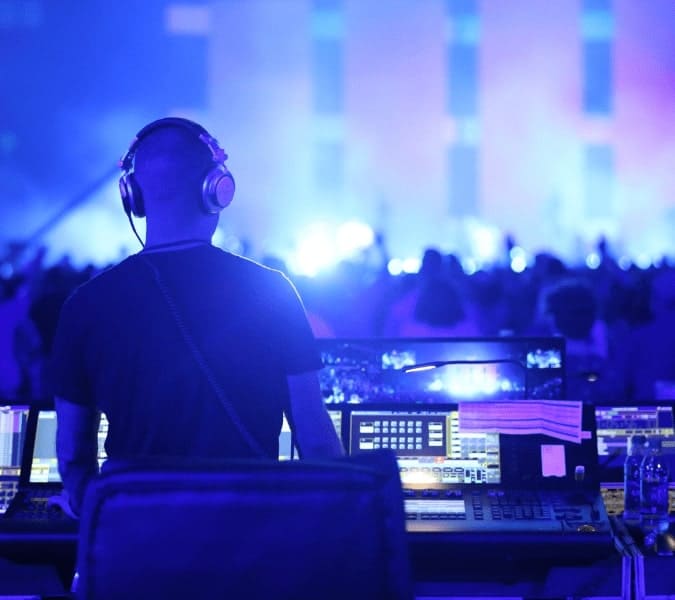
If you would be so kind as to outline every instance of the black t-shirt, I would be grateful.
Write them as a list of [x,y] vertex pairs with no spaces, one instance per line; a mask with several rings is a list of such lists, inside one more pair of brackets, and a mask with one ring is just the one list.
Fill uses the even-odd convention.
[[[320,369],[322,365],[304,309],[292,283],[281,273],[206,244],[186,249],[160,252],[140,252],[93,278],[73,293],[62,309],[54,346],[53,374],[55,395],[77,404],[93,407],[105,413],[110,423],[106,447],[109,458],[152,456],[243,457],[252,455],[232,423],[199,364],[202,358],[246,428],[270,457],[276,458],[283,411],[289,406],[286,376]],[[190,341],[180,332],[183,326]],[[198,350],[190,351],[191,342]]]

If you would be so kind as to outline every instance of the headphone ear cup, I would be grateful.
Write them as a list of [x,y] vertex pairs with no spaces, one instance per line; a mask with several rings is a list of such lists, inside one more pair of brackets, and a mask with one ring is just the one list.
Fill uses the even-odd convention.
[[145,217],[145,212],[141,189],[135,180],[133,173],[128,173],[121,176],[119,182],[120,195],[122,199],[124,210],[127,215],[132,214],[137,218],[141,218]]
[[220,165],[208,173],[204,180],[202,192],[203,209],[210,214],[216,214],[228,206],[232,202],[235,190],[235,184],[234,179],[229,171],[224,165]]

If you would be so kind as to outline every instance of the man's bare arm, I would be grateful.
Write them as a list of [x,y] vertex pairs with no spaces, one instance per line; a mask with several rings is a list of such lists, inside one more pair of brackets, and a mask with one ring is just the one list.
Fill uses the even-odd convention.
[[344,450],[321,396],[318,376],[315,371],[287,377],[290,395],[290,405],[291,413],[289,417],[301,458],[330,458],[344,455]]
[[79,514],[86,486],[90,479],[98,474],[98,463],[97,459],[98,447],[97,432],[100,418],[100,414],[94,410],[57,397],[54,402],[57,414],[57,424],[56,447],[60,474],[69,500],[70,506],[75,514]]

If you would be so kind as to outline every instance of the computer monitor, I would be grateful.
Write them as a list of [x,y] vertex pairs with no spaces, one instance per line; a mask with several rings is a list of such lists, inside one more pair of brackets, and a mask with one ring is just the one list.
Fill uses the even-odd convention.
[[[34,440],[30,473],[29,478],[29,483],[60,483],[61,479],[58,469],[58,462],[56,452],[56,437],[57,421],[56,410],[40,410],[38,414]],[[100,466],[107,457],[104,444],[107,436],[108,428],[108,422],[105,414],[101,414],[98,430],[98,461]]]
[[[545,429],[518,433],[490,429],[469,431],[460,429],[462,404],[408,405],[404,404],[374,405],[349,405],[345,409],[349,429],[346,447],[350,453],[365,452],[379,448],[390,448],[396,455],[404,487],[419,490],[474,486],[519,489],[592,490],[599,488],[598,459],[592,406],[581,406],[579,413],[581,436],[576,440],[555,435]],[[471,402],[474,411],[481,403]]]
[[608,405],[595,407],[598,455],[601,481],[608,483],[623,481],[623,467],[627,452],[628,441],[632,435],[643,435],[647,437],[660,437],[662,444],[662,452],[673,473],[675,466],[675,418],[674,414],[675,402],[659,400],[652,403],[625,405]]
[[[294,460],[300,458],[299,452],[295,444],[291,429],[289,423],[284,415],[279,441],[279,460]],[[344,443],[342,438],[343,432],[342,424],[343,412],[337,407],[333,407],[327,411],[337,435]]]
[[402,484],[411,488],[421,487],[426,488],[442,487],[457,484],[500,484],[502,480],[499,433],[463,434],[459,432],[458,412],[456,406],[443,407],[408,407],[402,408],[354,407],[350,412],[349,452],[353,453],[387,447],[396,453]]
[[[514,337],[492,338],[421,338],[319,339],[318,343],[324,366],[319,373],[322,393],[326,404],[413,403],[445,403],[471,399],[565,399],[565,340],[559,337],[530,338]],[[422,371],[407,372],[416,365],[439,366]]]
[[0,514],[4,513],[17,489],[22,461],[22,455],[25,442],[29,411],[29,407],[24,405],[0,406]]

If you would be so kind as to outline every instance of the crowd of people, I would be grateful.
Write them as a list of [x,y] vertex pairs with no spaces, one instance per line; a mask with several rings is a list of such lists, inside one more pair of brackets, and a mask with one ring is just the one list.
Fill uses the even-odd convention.
[[[391,337],[564,336],[567,341],[568,396],[592,401],[643,400],[675,396],[675,279],[675,269],[665,262],[658,267],[621,269],[609,254],[604,257],[598,268],[572,267],[553,255],[541,253],[525,271],[516,274],[506,263],[470,274],[465,273],[458,258],[429,247],[424,253],[418,273],[393,276],[387,271],[384,253],[379,261],[357,259],[340,263],[332,270],[311,278],[292,275],[279,258],[261,258],[263,263],[286,272],[301,293],[315,336],[350,338]],[[43,264],[45,253],[43,248],[13,276],[0,279],[0,398],[7,401],[31,401],[49,398],[47,368],[60,307],[73,289],[102,269],[94,266],[74,269],[67,259],[48,267]]]

